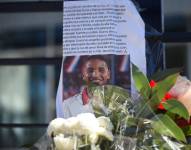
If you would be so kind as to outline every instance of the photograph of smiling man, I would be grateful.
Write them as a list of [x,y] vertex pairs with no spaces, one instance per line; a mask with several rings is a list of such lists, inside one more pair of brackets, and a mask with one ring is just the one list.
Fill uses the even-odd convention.
[[[66,57],[64,62],[63,69],[64,70],[63,77],[63,100],[64,118],[69,118],[67,117],[75,116],[80,113],[91,112],[92,112],[92,108],[85,104],[88,104],[90,99],[90,95],[88,91],[88,86],[92,84],[100,86],[109,84],[116,85],[126,88],[130,88],[130,70],[127,68],[130,68],[130,62],[129,57],[113,55],[93,55],[91,56],[82,56],[78,58],[71,56]],[[128,58],[129,59],[124,59],[124,58]]]

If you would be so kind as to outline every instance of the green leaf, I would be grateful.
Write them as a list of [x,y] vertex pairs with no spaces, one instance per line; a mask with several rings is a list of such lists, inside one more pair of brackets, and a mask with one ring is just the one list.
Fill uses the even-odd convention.
[[173,113],[169,111],[164,110],[165,114],[167,115],[173,120],[177,119],[177,114]]
[[151,124],[154,130],[160,134],[176,138],[179,142],[180,141],[186,142],[186,140],[185,136],[183,132],[176,124],[171,118],[166,115],[156,115],[153,119],[153,123]]
[[154,88],[153,89],[157,91],[158,95],[158,98],[162,100],[162,99],[165,95],[171,88],[175,83],[177,78],[179,74],[177,73],[172,75],[171,75],[167,77],[163,80],[158,82],[156,87]]
[[146,119],[153,117],[154,113],[155,114],[154,110],[149,103],[149,101],[145,101],[143,98],[142,101],[141,99],[137,105],[136,103],[135,111],[135,113],[136,111],[135,116],[139,118],[139,117],[144,118],[148,118]]
[[155,94],[152,94],[152,96],[149,101],[150,106],[155,110],[156,109],[158,108],[155,106],[159,105],[160,101],[161,102],[158,97],[157,93],[153,93]]
[[183,127],[182,129],[186,137],[187,136],[191,136],[191,126],[185,126],[187,127]]
[[142,97],[147,101],[148,101],[151,93],[151,91],[150,87],[148,88],[147,86],[143,86],[145,87],[141,87],[143,88],[139,91]]
[[[149,96],[151,91],[151,90],[148,79],[147,78],[138,68],[138,67],[133,64],[132,65],[132,73],[135,84],[136,87],[139,92],[144,93]],[[143,89],[145,90],[142,90]]]
[[169,99],[171,100],[168,100],[164,103],[163,104],[164,108],[168,111],[172,113],[178,114],[179,116],[185,118],[187,120],[189,120],[189,113],[183,104],[178,101],[174,99]]
[[145,117],[149,115],[150,115],[155,112],[156,109],[157,111],[157,107],[161,101],[159,100],[156,92],[151,95],[152,96],[150,99],[146,99],[146,98],[140,100],[138,104],[135,105],[138,107],[135,107],[136,109],[137,114],[140,114],[140,116]]
[[164,79],[170,75],[174,74],[179,73],[181,72],[182,68],[169,68],[171,69],[166,69],[162,71],[158,71],[154,74],[151,76],[151,79],[155,81],[159,81]]
[[141,119],[139,119],[135,117],[132,117],[128,116],[124,119],[126,119],[126,124],[128,127],[131,126],[137,126],[137,125],[140,120]]

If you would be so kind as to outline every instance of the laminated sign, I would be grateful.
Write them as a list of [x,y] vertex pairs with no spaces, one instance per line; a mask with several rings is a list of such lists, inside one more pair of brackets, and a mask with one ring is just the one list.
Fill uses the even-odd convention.
[[143,22],[133,3],[129,0],[90,0],[86,1],[64,1],[63,22],[63,59],[59,85],[57,95],[56,110],[57,108],[57,117],[69,117],[77,114],[80,112],[89,112],[91,108],[86,107],[86,103],[88,103],[88,94],[87,87],[92,84],[99,85],[105,85],[107,84],[116,85],[126,89],[133,90],[132,85],[131,70],[130,68],[132,63],[139,67],[142,72],[146,73],[145,42],[145,27]]

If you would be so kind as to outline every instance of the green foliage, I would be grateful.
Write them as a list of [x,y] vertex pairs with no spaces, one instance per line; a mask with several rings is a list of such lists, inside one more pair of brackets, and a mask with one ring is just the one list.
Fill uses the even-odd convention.
[[[158,105],[165,95],[171,88],[174,84],[179,74],[177,69],[173,69],[160,73],[161,72],[157,73],[154,77],[156,82],[157,79],[158,81],[155,87],[154,87],[150,90],[148,83],[148,80],[142,72],[134,65],[132,65],[133,67],[133,78],[137,89],[141,95],[142,99],[143,97],[141,104],[138,109],[139,109],[139,113],[145,106],[146,109],[139,114],[144,113],[147,111],[147,113],[149,112],[147,109],[152,107],[152,110],[150,110],[150,113],[153,113],[154,110],[157,114],[157,108],[156,106]],[[175,115],[172,114],[176,114],[188,120],[189,118],[189,114],[187,110],[184,106],[184,105],[179,102],[176,100],[169,100],[162,104],[166,110],[166,114],[170,114],[169,116],[162,113],[159,115],[155,115],[152,125],[152,127],[154,130],[162,135],[173,137],[179,141],[186,141],[185,136],[181,129],[177,126],[173,119]],[[143,116],[149,116],[147,115],[140,115]],[[143,102],[147,104],[144,105]],[[149,105],[150,107],[146,106]]]
[[158,71],[152,75],[151,79],[155,81],[159,81],[164,79],[169,76],[173,74],[179,74],[182,70],[182,68],[169,68],[171,69],[166,69],[162,71],[160,71],[162,70]]
[[[143,99],[143,103],[144,102],[148,103],[145,105],[149,105],[152,110],[149,112],[153,113],[153,111],[158,114],[154,116],[152,120],[153,120],[152,127],[155,131],[162,135],[173,137],[179,141],[183,141],[186,142],[185,136],[181,129],[176,124],[173,119],[175,115],[172,114],[176,114],[186,119],[189,119],[189,114],[187,110],[184,106],[184,105],[179,102],[176,100],[170,99],[172,100],[167,100],[163,105],[166,110],[166,114],[161,113],[158,111],[156,106],[159,105],[159,104],[164,97],[166,93],[170,90],[175,83],[179,73],[177,73],[178,69],[172,69],[161,73],[157,73],[157,75],[155,75],[155,79],[159,80],[157,81],[156,86],[152,88],[150,94],[149,92],[149,96],[145,96],[145,94],[148,94],[148,89],[144,87],[148,87],[148,83],[146,78],[143,73],[140,72],[138,68],[134,65],[133,66],[133,79],[135,80],[135,84],[137,88]],[[144,106],[142,103],[140,109]],[[160,80],[161,76],[162,80]]]
[[185,135],[187,136],[191,136],[191,126],[190,125],[183,128],[182,129]]
[[132,65],[132,69],[133,79],[136,87],[138,91],[142,93],[143,96],[149,96],[151,91],[151,90],[148,79],[147,78],[138,68],[138,67],[133,64]]
[[163,135],[164,135],[176,138],[176,139],[181,141],[186,142],[186,140],[185,136],[183,132],[176,124],[168,115],[156,115],[153,119],[153,121],[152,126],[155,131]]
[[179,74],[177,73],[175,74],[173,74],[165,78],[165,79],[158,82],[157,81],[157,85],[155,89],[157,92],[158,98],[162,100],[162,99],[165,95],[171,88],[175,83],[177,78]]
[[156,110],[158,108],[156,107],[161,101],[158,96],[157,93],[153,93],[149,101],[150,106],[154,109],[152,110]]
[[172,113],[177,114],[181,117],[182,117],[187,120],[189,120],[190,116],[189,118],[189,113],[183,104],[176,100],[170,99],[172,100],[169,100],[164,103],[163,104],[164,108],[168,111]]

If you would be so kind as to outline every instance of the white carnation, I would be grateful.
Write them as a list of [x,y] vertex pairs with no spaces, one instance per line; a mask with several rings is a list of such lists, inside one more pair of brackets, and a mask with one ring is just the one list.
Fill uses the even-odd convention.
[[57,118],[53,120],[52,120],[49,125],[47,131],[48,135],[51,136],[52,136],[53,133],[53,136],[57,135],[61,133],[65,133],[64,132],[66,128],[65,129],[66,123],[67,123],[65,119],[61,118]]
[[96,144],[98,140],[98,134],[97,133],[93,133],[89,135],[89,140],[91,144]]
[[55,136],[53,140],[54,140],[54,142],[56,150],[73,150],[74,148],[74,144],[75,142],[73,138],[71,137],[64,138],[64,135],[62,134],[58,134],[60,135]]
[[[67,118],[69,119],[58,118],[51,121],[47,131],[49,136],[57,136],[53,139],[58,143],[58,147],[59,147],[63,146],[60,144],[61,140],[64,144],[69,145],[72,143],[71,139],[69,138],[64,138],[64,135],[68,136],[79,135],[87,135],[91,144],[95,144],[98,140],[99,135],[103,136],[111,141],[113,140],[113,136],[111,131],[113,128],[113,126],[109,118],[103,116],[103,117],[96,118],[94,114],[90,113],[83,113],[81,114],[80,114],[75,117]],[[62,133],[62,135],[59,134]],[[58,136],[55,135],[60,135]]]
[[66,121],[68,125],[67,128],[68,126],[67,130],[67,134],[76,134],[78,132],[79,128],[79,119],[78,119],[75,117],[70,117],[72,118],[68,118]]
[[79,121],[79,126],[78,133],[81,134],[85,135],[90,134],[96,131],[99,126],[98,120],[96,118],[94,114],[90,113],[81,113],[83,114],[79,114],[77,117],[77,118]]
[[97,134],[102,136],[106,138],[111,141],[113,141],[114,138],[112,132],[107,130],[104,128],[100,127],[96,132]]

